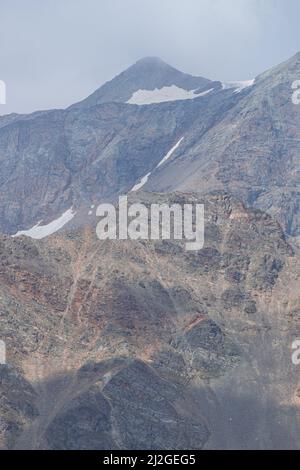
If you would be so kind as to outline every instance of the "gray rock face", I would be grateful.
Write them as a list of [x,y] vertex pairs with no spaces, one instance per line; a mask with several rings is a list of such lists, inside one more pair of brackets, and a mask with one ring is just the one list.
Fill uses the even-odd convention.
[[126,194],[140,178],[155,168],[170,149],[192,126],[201,127],[203,132],[231,106],[225,96],[220,102],[217,96],[211,95],[197,99],[149,106],[137,106],[113,103],[108,103],[90,108],[38,113],[28,116],[15,117],[11,120],[5,119],[0,128],[0,230],[5,233],[15,233],[18,229],[30,228],[41,220],[48,221],[56,218],[73,205],[79,207],[83,204],[98,203],[104,200],[114,199],[118,193]]
[[157,172],[145,188],[149,190],[161,191],[170,190],[195,190],[204,192],[221,188],[243,199],[245,203],[268,212],[276,217],[288,234],[296,236],[300,235],[300,196],[299,189],[300,147],[300,107],[292,103],[292,83],[300,77],[300,53],[288,61],[258,77],[254,85],[239,93],[239,100],[226,114],[219,119],[203,134],[199,134],[198,127],[194,125],[186,135],[184,144],[179,149],[175,158]]
[[13,445],[17,437],[21,435],[24,426],[28,420],[30,421],[36,419],[38,416],[38,410],[36,406],[36,401],[37,395],[32,385],[23,377],[21,373],[6,365],[0,365],[0,378],[1,400],[0,433],[0,440],[2,444],[5,443],[8,448]]

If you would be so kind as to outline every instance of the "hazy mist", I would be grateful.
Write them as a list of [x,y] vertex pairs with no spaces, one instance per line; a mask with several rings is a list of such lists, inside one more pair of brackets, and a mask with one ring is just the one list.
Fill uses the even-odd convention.
[[300,0],[25,0],[0,0],[0,79],[7,83],[7,105],[0,105],[0,114],[15,112],[30,112],[34,110],[67,106],[85,97],[105,82],[143,56],[158,56],[183,71],[220,80],[239,80],[252,78],[268,68],[288,58],[300,49]]

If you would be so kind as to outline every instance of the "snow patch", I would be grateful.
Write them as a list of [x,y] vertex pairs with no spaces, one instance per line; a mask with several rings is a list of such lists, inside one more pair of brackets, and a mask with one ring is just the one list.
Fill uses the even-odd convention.
[[156,88],[157,89],[151,90],[141,89],[133,93],[132,97],[127,101],[127,104],[144,105],[173,101],[182,100],[194,99],[205,95],[211,92],[214,89],[212,88],[196,95],[195,90],[188,91],[173,85],[169,86],[166,86],[160,89]]
[[36,225],[30,229],[26,230],[19,231],[12,237],[17,237],[23,235],[30,237],[34,239],[41,239],[46,237],[58,231],[71,220],[72,220],[76,213],[71,207],[57,219],[53,221],[46,225],[40,225],[42,221],[41,221]]
[[222,88],[223,90],[228,89],[235,89],[234,92],[235,93],[239,93],[246,88],[253,86],[255,82],[255,78],[251,80],[242,81],[224,82],[222,84]]
[[133,186],[133,187],[130,192],[134,192],[137,191],[145,185],[149,178],[151,174],[151,172],[147,173],[140,181],[140,182]]
[[163,158],[158,164],[156,167],[157,168],[159,167],[168,160],[179,146],[183,140],[185,138],[183,137],[182,137]]
[[[166,162],[180,145],[184,138],[183,136],[171,149],[163,158],[157,165],[155,168],[156,169]],[[143,187],[147,182],[152,172],[148,172],[140,181],[140,182],[133,186],[133,187],[130,191],[130,192],[134,192],[137,191]]]

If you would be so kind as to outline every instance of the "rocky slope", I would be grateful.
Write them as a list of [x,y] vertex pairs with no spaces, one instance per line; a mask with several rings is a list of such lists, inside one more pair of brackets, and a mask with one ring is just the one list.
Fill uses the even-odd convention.
[[300,195],[299,191],[300,159],[300,106],[292,103],[292,83],[300,78],[300,53],[288,61],[258,77],[253,86],[240,93],[240,98],[228,112],[219,119],[204,133],[196,126],[191,127],[175,158],[162,168],[158,169],[146,189],[159,191],[182,190],[195,190],[205,192],[219,188],[230,192],[243,200],[247,204],[269,212],[280,222],[288,234],[296,236],[300,235]]
[[[297,237],[300,233],[299,205],[299,149],[300,107],[292,103],[292,83],[300,77],[300,53],[290,60],[256,78],[255,82],[223,89],[220,83],[181,73],[158,59],[144,58],[80,103],[68,109],[40,112],[27,116],[12,115],[0,117],[0,231],[10,234],[37,224],[41,220],[47,222],[58,217],[72,206],[78,209],[109,199],[115,199],[118,194],[127,192],[146,175],[150,175],[145,190],[162,192],[193,190],[203,194],[218,189],[234,194],[248,205],[259,208],[271,214],[280,222],[287,234]],[[183,99],[140,106],[126,103],[133,94],[140,90],[152,91],[173,88],[196,92],[192,99]],[[160,161],[181,138],[181,143],[168,160],[158,167]]]
[[[299,370],[291,361],[291,343],[300,333],[299,256],[287,242],[278,223],[262,212],[248,209],[227,194],[205,196],[206,222],[206,240],[204,248],[198,252],[186,252],[183,241],[98,241],[93,227],[55,235],[40,241],[2,236],[0,240],[0,311],[1,335],[7,345],[8,364],[0,367],[1,408],[0,439],[2,448],[29,449],[108,449],[299,448]],[[140,193],[131,197],[147,204],[154,202],[202,202],[196,194],[155,195]]]
[[87,109],[43,112],[27,116],[13,117],[9,120],[0,117],[0,231],[13,234],[20,230],[34,226],[42,219],[46,222],[55,219],[72,206],[79,208],[84,205],[96,204],[104,200],[115,198],[118,193],[127,193],[137,181],[156,166],[179,139],[192,126],[201,127],[204,132],[231,107],[231,92],[227,91],[219,97],[218,93],[200,97],[194,100],[182,101],[146,106],[137,106],[119,103],[107,103]]

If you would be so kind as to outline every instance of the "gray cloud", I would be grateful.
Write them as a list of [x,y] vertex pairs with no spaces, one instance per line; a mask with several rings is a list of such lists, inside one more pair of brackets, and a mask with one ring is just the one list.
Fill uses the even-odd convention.
[[172,65],[187,72],[202,75],[212,79],[233,80],[252,78],[261,72],[294,54],[299,49],[300,29],[298,23],[300,4],[299,0],[42,0],[0,0],[0,79],[7,83],[7,106],[0,106],[0,113],[17,112],[28,112],[38,109],[64,107],[83,98],[95,89],[141,57],[149,55],[159,56]]

